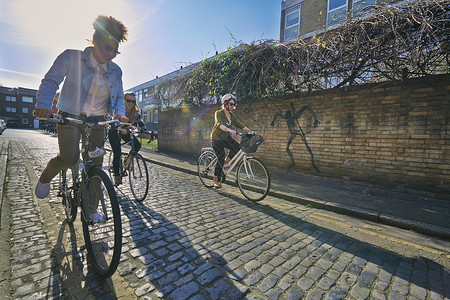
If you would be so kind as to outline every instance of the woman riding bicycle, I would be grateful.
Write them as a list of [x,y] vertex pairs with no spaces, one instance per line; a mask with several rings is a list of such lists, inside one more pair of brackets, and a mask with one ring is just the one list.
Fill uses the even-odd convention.
[[[222,108],[215,112],[215,123],[211,133],[212,146],[218,158],[214,173],[214,187],[221,188],[221,180],[223,165],[229,162],[239,150],[239,143],[231,137],[236,135],[236,130],[229,128],[233,126],[250,133],[255,133],[250,129],[232,113],[232,110],[236,108],[236,97],[232,94],[226,94],[221,98]],[[225,148],[229,149],[229,153],[227,158],[225,158]]]
[[[121,151],[121,138],[126,142],[130,142],[132,139],[132,149],[130,152],[134,151],[134,155],[140,150],[141,144],[137,138],[131,139],[131,133],[126,129],[119,127],[112,127],[109,135],[109,139],[113,153],[113,161],[114,183],[117,186],[121,184],[122,180],[119,169],[120,165]],[[133,126],[140,128],[140,132],[144,132],[147,136],[150,143],[154,138],[153,132],[148,132],[142,119],[141,116],[138,105],[137,105],[135,93],[131,92],[127,92],[124,96],[125,106],[125,115]]]
[[[122,75],[120,67],[111,61],[117,56],[119,44],[126,40],[128,30],[121,22],[112,17],[99,15],[93,24],[95,30],[92,39],[93,47],[88,47],[83,50],[66,50],[57,57],[52,66],[43,79],[37,93],[37,102],[34,113],[37,118],[49,118],[52,113],[51,109],[52,101],[60,84],[64,81],[57,106],[59,113],[78,119],[92,118],[101,119],[103,115],[114,113],[116,118],[124,122],[128,120],[123,117],[124,113]],[[48,196],[50,189],[50,182],[61,170],[69,168],[78,162],[80,153],[79,143],[82,132],[77,126],[58,125],[57,130],[59,149],[59,155],[50,160],[40,177],[35,189],[35,193],[38,198],[42,199]],[[104,127],[98,126],[91,131],[91,144],[99,146],[103,143],[104,135]],[[103,150],[98,147],[89,153],[89,157],[94,158],[94,164],[101,165],[103,159],[101,155]],[[96,211],[98,203],[92,203],[90,212],[95,220],[101,218]],[[98,198],[93,200],[98,202]]]

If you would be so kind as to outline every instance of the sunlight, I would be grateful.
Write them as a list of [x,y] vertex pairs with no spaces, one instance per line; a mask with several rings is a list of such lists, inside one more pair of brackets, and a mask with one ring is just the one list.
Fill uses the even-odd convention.
[[99,0],[93,1],[85,0],[81,0],[74,2],[69,2],[57,0],[43,0],[39,1],[31,0],[16,0],[6,4],[6,8],[9,9],[9,23],[13,23],[16,34],[12,35],[16,43],[50,49],[75,48],[83,48],[88,45],[86,39],[91,39],[93,32],[92,23],[98,14],[111,15],[127,24],[126,20],[131,17],[128,11],[130,6],[126,4],[124,0]]

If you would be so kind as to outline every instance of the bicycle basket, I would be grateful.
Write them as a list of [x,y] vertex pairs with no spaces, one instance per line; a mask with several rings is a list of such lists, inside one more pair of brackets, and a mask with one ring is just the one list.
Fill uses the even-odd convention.
[[257,135],[246,134],[244,135],[243,135],[241,140],[240,147],[244,152],[248,153],[252,153],[256,152],[258,148],[262,143],[264,140],[263,136]]

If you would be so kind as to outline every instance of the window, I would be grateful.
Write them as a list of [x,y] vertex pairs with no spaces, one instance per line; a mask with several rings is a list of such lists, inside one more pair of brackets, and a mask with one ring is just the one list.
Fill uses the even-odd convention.
[[6,112],[16,112],[16,108],[14,107],[6,107]]
[[23,120],[22,118],[22,124],[29,124],[28,120],[29,122],[29,120],[24,118]]
[[26,96],[22,96],[22,102],[31,103],[33,103],[33,98],[31,97]]
[[353,16],[357,16],[357,15],[369,10],[370,10],[370,6],[375,4],[377,2],[374,0],[353,0]]
[[347,11],[348,5],[347,0],[330,0],[328,1],[328,5],[327,24],[329,25],[337,23],[343,21],[347,19]]
[[28,108],[27,107],[23,107],[22,109],[22,113],[28,113]]
[[142,90],[141,90],[137,92],[137,100],[136,98],[138,105],[140,105],[142,104]]
[[300,5],[298,5],[285,11],[285,23],[284,36],[284,40],[288,40],[291,39],[296,38],[299,36],[300,16]]
[[14,96],[6,96],[6,101],[12,102],[16,102],[16,97]]

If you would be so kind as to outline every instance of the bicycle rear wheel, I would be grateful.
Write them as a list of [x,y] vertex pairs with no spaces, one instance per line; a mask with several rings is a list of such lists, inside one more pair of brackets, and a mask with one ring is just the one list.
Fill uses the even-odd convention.
[[149,178],[148,169],[145,161],[140,154],[137,154],[132,157],[131,163],[129,167],[129,182],[132,193],[136,200],[140,202],[144,200],[148,194],[149,184]]
[[99,276],[107,278],[111,276],[117,268],[120,259],[122,240],[122,229],[120,211],[117,201],[117,196],[113,186],[106,173],[98,168],[91,168],[86,179],[82,184],[86,186],[81,190],[88,195],[83,195],[83,201],[88,201],[89,205],[89,209],[92,213],[96,208],[98,213],[102,216],[101,222],[95,222],[89,218],[89,211],[85,213],[86,218],[82,218],[83,222],[83,230],[89,259],[94,270]]
[[60,171],[60,181],[59,186],[60,190],[60,194],[62,197],[62,202],[64,207],[66,219],[70,225],[75,221],[77,213],[77,208],[75,190],[75,175],[72,173],[75,171],[71,168]]
[[198,175],[201,182],[207,187],[212,187],[214,182],[210,181],[213,179],[215,167],[217,162],[217,157],[214,152],[208,151],[204,151],[200,156],[198,160],[197,165]]
[[259,159],[255,158],[248,158],[243,160],[242,160],[238,166],[237,173],[237,183],[242,194],[248,199],[252,201],[258,201],[264,199],[268,192],[270,187],[270,177],[267,169],[265,165]]

